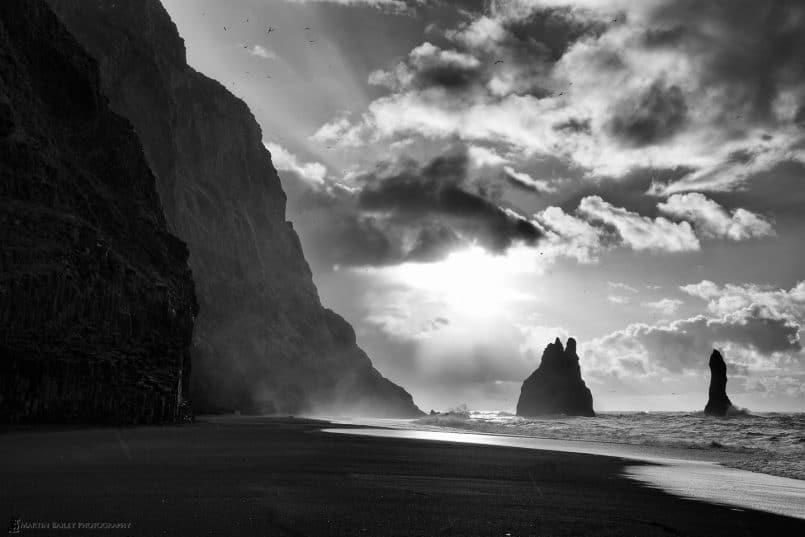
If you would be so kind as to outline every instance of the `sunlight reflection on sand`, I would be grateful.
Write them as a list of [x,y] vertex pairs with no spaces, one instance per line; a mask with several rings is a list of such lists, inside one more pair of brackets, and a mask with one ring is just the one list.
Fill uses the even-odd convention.
[[[649,462],[655,464],[628,466],[624,474],[630,478],[677,495],[740,508],[755,509],[805,519],[805,481],[774,476],[724,467],[715,462],[656,456],[657,450],[640,449],[635,446],[589,442],[570,441],[499,435],[375,428],[357,429],[327,428],[323,432],[392,438],[411,439],[558,451],[609,456]],[[681,450],[673,450],[674,455],[679,456]]]

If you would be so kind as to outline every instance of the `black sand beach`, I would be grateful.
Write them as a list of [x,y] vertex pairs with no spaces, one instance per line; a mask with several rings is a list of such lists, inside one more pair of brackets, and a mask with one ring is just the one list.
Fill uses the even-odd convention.
[[679,498],[637,484],[620,476],[624,462],[615,458],[531,450],[326,434],[321,432],[322,422],[291,419],[231,418],[178,427],[147,427],[123,429],[71,429],[6,432],[0,436],[0,466],[2,473],[0,512],[7,520],[18,518],[24,523],[83,522],[131,523],[130,529],[90,530],[22,529],[22,535],[251,535],[302,536],[331,535],[459,536],[696,535],[805,535],[805,521],[756,512],[737,510]]

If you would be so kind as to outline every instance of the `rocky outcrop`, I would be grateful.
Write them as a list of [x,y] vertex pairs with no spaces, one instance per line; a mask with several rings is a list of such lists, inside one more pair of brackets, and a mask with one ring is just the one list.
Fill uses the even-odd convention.
[[732,408],[732,404],[726,393],[727,376],[726,371],[726,365],[721,353],[717,350],[713,350],[709,360],[709,366],[711,374],[709,389],[709,397],[704,412],[706,415],[719,416],[725,416],[730,408]]
[[103,85],[115,110],[132,121],[143,143],[171,229],[188,244],[200,306],[192,351],[193,369],[190,396],[196,411],[341,412],[401,416],[419,415],[410,395],[381,376],[355,342],[354,332],[344,320],[322,306],[297,235],[285,217],[285,197],[259,127],[246,105],[218,83],[191,69],[186,63],[184,43],[159,0],[114,3],[103,0],[48,0],[72,32],[100,62]]
[[581,377],[579,358],[576,352],[576,341],[572,338],[567,339],[567,348],[563,348],[561,341],[557,338],[554,343],[550,344],[545,348],[539,367],[523,382],[516,412],[518,416],[533,416],[559,414],[585,416],[594,416],[592,395]]
[[186,381],[196,305],[186,245],[168,232],[152,174],[130,123],[111,111],[102,93],[97,66],[42,0],[3,0],[0,4],[0,247],[0,422],[60,422],[152,423],[178,421]]

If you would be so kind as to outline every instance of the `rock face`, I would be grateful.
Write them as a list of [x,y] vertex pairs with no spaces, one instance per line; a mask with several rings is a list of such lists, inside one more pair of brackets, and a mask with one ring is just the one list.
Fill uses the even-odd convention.
[[711,378],[709,388],[709,398],[704,411],[705,415],[721,416],[725,416],[732,405],[730,400],[726,393],[727,378],[725,361],[718,350],[713,350],[709,360],[709,366],[711,374]]
[[62,422],[152,423],[177,421],[186,380],[196,304],[186,245],[168,232],[152,174],[130,123],[110,110],[102,91],[96,62],[82,49],[43,0],[3,0],[0,4],[0,262],[0,422]]
[[556,414],[587,416],[594,416],[592,393],[586,386],[581,376],[578,356],[576,352],[576,341],[572,338],[567,339],[567,349],[563,348],[561,341],[557,338],[554,343],[548,345],[544,351],[539,367],[523,383],[516,413],[520,416],[534,416]]
[[140,136],[148,161],[157,178],[157,186],[171,230],[187,242],[200,305],[192,350],[193,367],[190,396],[195,411],[336,412],[408,417],[421,414],[408,393],[381,376],[356,344],[353,329],[335,313],[322,307],[295,230],[285,218],[286,199],[270,156],[263,146],[261,130],[246,105],[219,84],[187,66],[183,41],[159,0],[110,2],[106,0],[48,0],[68,27],[99,62],[103,85],[114,110],[130,120]]

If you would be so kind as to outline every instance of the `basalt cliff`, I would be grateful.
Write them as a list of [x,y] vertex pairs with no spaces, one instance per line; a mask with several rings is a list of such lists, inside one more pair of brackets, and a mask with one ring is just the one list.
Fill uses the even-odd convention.
[[100,65],[101,83],[114,111],[130,120],[139,136],[156,182],[169,229],[187,243],[200,308],[191,347],[192,367],[189,396],[196,412],[227,411],[296,413],[315,412],[408,416],[420,414],[410,395],[377,372],[364,352],[358,347],[352,327],[336,313],[322,306],[297,235],[285,216],[286,198],[268,152],[264,149],[261,130],[246,105],[219,84],[187,66],[183,41],[160,1],[48,0],[63,22]]
[[186,388],[193,318],[197,310],[186,245],[169,232],[152,175],[131,123],[111,111],[102,91],[97,64],[81,47],[42,0],[3,0],[0,4],[0,423],[67,422],[137,423],[174,422],[181,419],[183,392]]
[[555,342],[548,345],[544,351],[539,367],[523,382],[516,412],[518,416],[533,416],[557,414],[587,416],[594,416],[592,394],[582,379],[576,347],[576,341],[569,337],[565,349],[558,337]]

